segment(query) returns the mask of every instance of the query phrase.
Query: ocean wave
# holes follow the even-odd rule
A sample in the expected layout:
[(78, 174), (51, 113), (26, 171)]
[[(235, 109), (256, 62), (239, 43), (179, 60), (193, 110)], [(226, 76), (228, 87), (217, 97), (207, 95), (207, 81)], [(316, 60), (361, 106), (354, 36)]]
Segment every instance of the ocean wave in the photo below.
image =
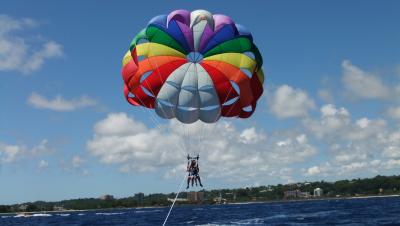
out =
[(114, 215), (121, 215), (126, 213), (124, 212), (101, 212), (99, 213), (94, 213), (97, 215), (107, 215), (105, 216)]
[(204, 208), (195, 208), (192, 210), (204, 210)]
[(51, 217), (52, 215), (51, 214), (39, 213), (38, 214), (34, 214), (31, 216), (36, 217)]
[(232, 226), (232, 224), (224, 224), (212, 223), (209, 223), (205, 224), (200, 224), (195, 226)]
[(156, 209), (154, 210), (136, 210), (133, 212), (137, 213), (141, 213), (156, 212), (161, 212), (164, 210)]
[(261, 218), (252, 218), (250, 219), (246, 219), (237, 221), (233, 221), (230, 223), (237, 225), (249, 225), (247, 224), (256, 225), (265, 225), (265, 223), (263, 219)]
[(65, 217), (66, 216), (70, 216), (70, 214), (57, 214), (57, 216), (61, 216)]

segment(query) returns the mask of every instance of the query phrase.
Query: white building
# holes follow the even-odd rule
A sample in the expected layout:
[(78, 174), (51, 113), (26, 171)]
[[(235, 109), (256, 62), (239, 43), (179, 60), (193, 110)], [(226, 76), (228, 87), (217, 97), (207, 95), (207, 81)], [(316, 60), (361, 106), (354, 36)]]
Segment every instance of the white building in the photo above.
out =
[(314, 190), (314, 197), (321, 197), (323, 194), (323, 190), (321, 188), (317, 188), (315, 189)]

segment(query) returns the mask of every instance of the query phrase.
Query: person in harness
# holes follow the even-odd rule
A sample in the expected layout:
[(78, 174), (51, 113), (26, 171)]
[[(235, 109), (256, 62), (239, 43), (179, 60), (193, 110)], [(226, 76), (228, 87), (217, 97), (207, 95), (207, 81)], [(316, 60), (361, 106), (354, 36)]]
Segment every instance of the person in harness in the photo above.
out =
[(187, 169), (188, 173), (189, 173), (187, 181), (187, 188), (185, 189), (188, 189), (191, 182), (192, 187), (194, 186), (194, 182), (195, 183), (197, 187), (199, 181), (199, 183), (200, 187), (203, 187), (199, 174), (199, 168), (198, 161), (199, 157), (197, 154), (197, 157), (190, 157), (188, 154), (187, 158), (188, 160)]

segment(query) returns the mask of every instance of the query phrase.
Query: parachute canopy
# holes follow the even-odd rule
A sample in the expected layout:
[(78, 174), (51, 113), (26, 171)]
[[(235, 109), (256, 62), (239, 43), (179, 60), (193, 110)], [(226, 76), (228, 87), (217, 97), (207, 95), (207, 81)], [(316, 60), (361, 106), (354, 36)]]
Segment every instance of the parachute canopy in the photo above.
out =
[(256, 103), (263, 91), (262, 83), (264, 79), (261, 54), (253, 42), (253, 38), (250, 32), (244, 27), (235, 23), (227, 16), (217, 14), (213, 15), (209, 12), (204, 10), (196, 10), (191, 12), (184, 10), (176, 10), (167, 15), (156, 16), (148, 23), (147, 27), (137, 34), (132, 41), (129, 49), (123, 58), (122, 76), (124, 81), (124, 93), (128, 102), (133, 105), (154, 109), (158, 116), (168, 119), (175, 118), (184, 123), (192, 123), (198, 120), (208, 123), (216, 122), (221, 116), (246, 118), (251, 116), (256, 107)]

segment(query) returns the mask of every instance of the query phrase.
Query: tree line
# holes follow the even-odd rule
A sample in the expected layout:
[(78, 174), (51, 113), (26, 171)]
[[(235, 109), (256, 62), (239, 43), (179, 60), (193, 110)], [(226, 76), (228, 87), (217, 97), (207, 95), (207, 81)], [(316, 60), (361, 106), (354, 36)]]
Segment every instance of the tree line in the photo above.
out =
[[(354, 196), (385, 195), (400, 194), (400, 175), (396, 176), (381, 176), (379, 175), (373, 178), (369, 178), (348, 180), (341, 180), (334, 182), (321, 181), (286, 184), (230, 189), (201, 190), (204, 194), (204, 200), (200, 200), (201, 203), (207, 204), (211, 204), (215, 203), (215, 199), (221, 198), (229, 202), (269, 201), (273, 201), (284, 200), (284, 191), (289, 191), (298, 190), (304, 192), (308, 192), (312, 195), (315, 188), (321, 188), (323, 191), (323, 196), (317, 198), (349, 197)], [(176, 193), (163, 194), (159, 193), (153, 194), (116, 199), (112, 198), (103, 199), (95, 198), (86, 198), (66, 200), (55, 202), (48, 202), (40, 201), (9, 205), (0, 205), (0, 213), (21, 212), (52, 211), (57, 210), (83, 210), (96, 209), (119, 208), (126, 208), (152, 206), (166, 206), (170, 205), (168, 198), (173, 199)], [(187, 192), (183, 192), (178, 196), (181, 198), (187, 198)], [(180, 204), (186, 204), (191, 202), (180, 202)]]

